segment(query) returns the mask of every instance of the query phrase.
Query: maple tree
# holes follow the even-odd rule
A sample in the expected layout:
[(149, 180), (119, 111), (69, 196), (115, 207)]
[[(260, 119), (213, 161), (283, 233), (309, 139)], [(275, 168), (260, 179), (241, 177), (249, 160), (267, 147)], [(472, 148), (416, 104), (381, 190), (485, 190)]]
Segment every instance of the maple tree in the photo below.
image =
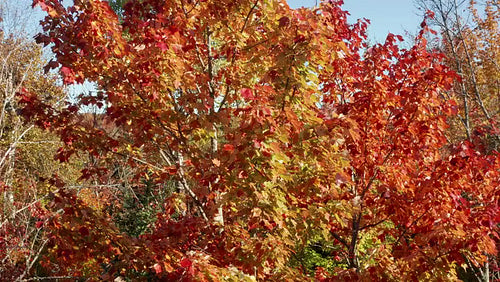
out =
[[(341, 1), (326, 1), (314, 9), (291, 10), (284, 1), (186, 1), (127, 1), (119, 18), (106, 1), (78, 0), (66, 8), (58, 0), (34, 0), (48, 15), (42, 23), (44, 32), (37, 36), (37, 41), (50, 46), (56, 57), (46, 67), (58, 69), (65, 85), (93, 81), (97, 86), (96, 95), (82, 96), (77, 103), (70, 102), (60, 109), (45, 103), (36, 92), (24, 88), (19, 94), (26, 120), (53, 131), (64, 143), (55, 156), (61, 163), (85, 155), (91, 159), (81, 171), (81, 181), (100, 195), (112, 194), (114, 183), (126, 187), (132, 196), (158, 213), (155, 221), (124, 233), (111, 221), (125, 202), (108, 197), (86, 199), (57, 180), (58, 190), (51, 193), (45, 210), (55, 213), (43, 226), (48, 235), (47, 251), (40, 264), (54, 274), (110, 280), (120, 277), (180, 280), (306, 280), (311, 277), (301, 255), (313, 247), (335, 260), (326, 268), (316, 267), (314, 276), (319, 280), (338, 280), (370, 278), (393, 280), (454, 279), (456, 266), (464, 263), (464, 252), (482, 261), (496, 250), (493, 238), (497, 236), (498, 210), (499, 162), (497, 153), (484, 157), (467, 142), (446, 148), (447, 119), (456, 112), (456, 103), (441, 97), (452, 88), (457, 75), (443, 64), (443, 55), (427, 50), (425, 21), (413, 47), (403, 50), (397, 46), (402, 37), (389, 34), (384, 44), (368, 46), (366, 39), (367, 20), (348, 25)], [(107, 126), (87, 122), (79, 110), (88, 104), (101, 108)]]
[[(464, 1), (440, 1), (426, 0), (419, 3), (425, 9), (431, 9), (437, 13), (433, 23), (438, 29), (439, 44), (436, 46), (446, 54), (448, 58), (443, 62), (458, 73), (461, 78), (456, 80), (453, 87), (446, 97), (459, 101), (459, 114), (450, 120), (451, 127), (447, 134), (450, 143), (458, 143), (467, 139), (467, 144), (486, 159), (492, 154), (497, 154), (499, 141), (498, 128), (498, 80), (500, 72), (498, 65), (499, 31), (498, 26), (499, 20), (498, 1), (481, 1), (480, 3)], [(469, 274), (480, 280), (488, 279), (491, 274), (494, 278), (492, 271), (498, 271), (497, 263), (493, 256), (483, 264), (477, 262), (474, 256), (467, 256), (467, 262), (470, 267)], [(477, 10), (479, 6), (483, 6), (482, 11)]]

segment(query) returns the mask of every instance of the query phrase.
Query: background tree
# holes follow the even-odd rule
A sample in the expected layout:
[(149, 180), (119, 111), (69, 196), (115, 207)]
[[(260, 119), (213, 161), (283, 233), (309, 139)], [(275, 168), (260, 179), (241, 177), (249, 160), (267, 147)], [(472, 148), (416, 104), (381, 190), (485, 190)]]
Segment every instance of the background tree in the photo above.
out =
[(55, 175), (59, 175), (66, 183), (70, 184), (77, 180), (69, 164), (59, 164), (52, 158), (59, 145), (57, 137), (33, 124), (24, 124), (20, 114), (21, 110), (18, 104), (18, 98), (15, 94), (23, 88), (40, 93), (40, 98), (47, 103), (54, 105), (61, 102), (64, 96), (61, 88), (57, 86), (55, 78), (43, 74), (43, 68), (45, 64), (40, 46), (20, 35), (7, 35), (0, 32), (0, 55), (1, 59), (0, 80), (0, 185), (2, 195), (0, 202), (2, 212), (0, 216), (0, 272), (3, 279), (23, 279), (36, 271), (37, 262), (47, 241), (46, 235), (41, 226), (46, 219), (46, 215), (41, 207), (41, 203), (46, 200), (47, 193), (53, 189), (51, 184)]
[(434, 11), (436, 16), (433, 22), (439, 29), (442, 41), (439, 47), (448, 57), (447, 64), (460, 75), (461, 79), (457, 80), (452, 94), (460, 103), (460, 116), (461, 130), (457, 128), (452, 135), (453, 141), (466, 139), (477, 143), (485, 153), (498, 149), (500, 138), (498, 134), (498, 117), (499, 111), (498, 107), (499, 79), (500, 70), (499, 65), (499, 18), (498, 1), (484, 1), (480, 3), (465, 1), (426, 1), (417, 1), (422, 8)]
[(54, 178), (57, 175), (70, 185), (78, 178), (69, 164), (59, 164), (53, 160), (53, 156), (60, 144), (57, 137), (43, 129), (31, 124), (24, 124), (20, 115), (21, 109), (18, 103), (19, 99), (15, 94), (23, 88), (38, 92), (45, 103), (57, 106), (64, 98), (64, 93), (53, 75), (44, 74), (43, 67), (46, 63), (42, 47), (29, 38), (29, 32), (34, 32), (35, 23), (30, 22), (36, 14), (28, 1), (0, 1), (0, 147), (0, 205), (1, 209), (0, 220), (0, 277), (5, 280), (15, 281), (25, 279), (40, 271), (38, 262), (44, 252), (47, 241), (47, 233), (41, 228), (49, 216), (42, 207), (48, 193), (53, 190)]

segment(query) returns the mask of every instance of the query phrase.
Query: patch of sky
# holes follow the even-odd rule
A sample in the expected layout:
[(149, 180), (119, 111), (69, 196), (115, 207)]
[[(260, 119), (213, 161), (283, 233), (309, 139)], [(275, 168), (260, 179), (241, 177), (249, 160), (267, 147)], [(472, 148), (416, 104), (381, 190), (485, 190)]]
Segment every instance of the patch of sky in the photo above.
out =
[[(424, 14), (415, 7), (414, 0), (347, 0), (344, 2), (343, 9), (349, 12), (348, 22), (354, 23), (359, 19), (365, 18), (370, 20), (370, 24), (368, 28), (368, 34), (370, 42), (375, 43), (379, 43), (384, 42), (388, 33), (399, 34), (407, 38), (412, 38), (416, 35)], [(319, 4), (320, 0), (289, 0), (287, 1), (291, 8), (312, 7)]]

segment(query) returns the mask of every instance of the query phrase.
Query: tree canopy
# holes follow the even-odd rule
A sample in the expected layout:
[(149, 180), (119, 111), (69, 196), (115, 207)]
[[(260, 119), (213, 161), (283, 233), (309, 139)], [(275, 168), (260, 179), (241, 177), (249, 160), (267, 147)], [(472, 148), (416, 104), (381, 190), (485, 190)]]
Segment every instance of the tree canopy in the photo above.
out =
[[(349, 24), (339, 1), (326, 1), (311, 9), (290, 9), (284, 0), (159, 1), (155, 0), (126, 1), (117, 14), (105, 0), (75, 0), (73, 5), (63, 6), (58, 0), (34, 0), (47, 13), (36, 41), (50, 47), (54, 55), (45, 70), (57, 69), (65, 86), (90, 81), (96, 84), (96, 95), (85, 95), (60, 107), (47, 102), (39, 91), (25, 87), (17, 93), (26, 124), (34, 124), (59, 137), (62, 143), (54, 158), (63, 164), (78, 160), (80, 189), (71, 188), (66, 179), (52, 175), (47, 199), (39, 207), (40, 227), (48, 236), (39, 264), (45, 275), (110, 280), (120, 277), (133, 280), (161, 279), (170, 281), (311, 280), (457, 280), (456, 269), (467, 261), (484, 262), (497, 251), (499, 212), (500, 161), (495, 150), (485, 154), (470, 140), (449, 141), (448, 123), (460, 111), (461, 104), (448, 97), (460, 77), (446, 64), (446, 56), (427, 47), (429, 11), (411, 48), (400, 48), (401, 36), (389, 34), (383, 44), (368, 45), (366, 38), (367, 20)], [(92, 116), (81, 111), (87, 105), (99, 107), (103, 112)]]

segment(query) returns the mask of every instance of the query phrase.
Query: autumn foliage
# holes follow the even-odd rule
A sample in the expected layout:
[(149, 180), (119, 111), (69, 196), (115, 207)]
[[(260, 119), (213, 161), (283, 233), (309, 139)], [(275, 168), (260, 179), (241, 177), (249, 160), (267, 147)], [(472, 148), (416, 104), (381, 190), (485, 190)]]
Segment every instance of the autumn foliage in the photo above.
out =
[[(45, 275), (111, 280), (119, 276), (135, 280), (159, 279), (167, 281), (340, 280), (457, 280), (456, 269), (469, 257), (481, 262), (497, 251), (494, 240), (498, 240), (500, 163), (496, 150), (485, 156), (469, 141), (451, 143), (447, 141), (448, 120), (457, 114), (459, 103), (443, 97), (452, 90), (458, 75), (444, 64), (444, 55), (429, 51), (425, 37), (429, 31), (425, 20), (412, 48), (399, 48), (400, 36), (389, 34), (384, 43), (370, 46), (366, 43), (367, 20), (348, 25), (341, 1), (323, 2), (315, 9), (290, 9), (284, 1), (235, 0), (209, 1), (127, 1), (119, 18), (105, 0), (78, 1), (67, 7), (55, 0), (34, 0), (48, 15), (42, 23), (43, 31), (36, 40), (50, 47), (55, 56), (46, 69), (58, 69), (64, 84), (95, 82), (96, 95), (85, 95), (59, 109), (43, 101), (38, 92), (23, 88), (18, 95), (26, 123), (33, 123), (59, 136), (63, 145), (54, 157), (64, 164), (75, 158), (85, 160), (80, 173), (81, 190), (72, 189), (61, 179), (52, 179), (53, 188), (42, 208), (46, 219), (41, 227), (47, 234), (47, 246), (39, 263)], [(305, 253), (313, 248), (329, 259), (328, 265), (307, 267)], [(81, 111), (90, 104), (102, 109), (96, 122), (90, 122)]]
[(64, 99), (64, 94), (53, 75), (43, 75), (43, 67), (45, 63), (42, 56), (42, 48), (34, 42), (17, 35), (6, 35), (0, 28), (0, 56), (1, 60), (0, 75), (0, 228), (0, 281), (12, 281), (29, 277), (41, 255), (46, 243), (45, 231), (39, 227), (45, 220), (41, 205), (51, 187), (52, 177), (58, 174), (69, 186), (76, 179), (75, 175), (80, 170), (68, 164), (60, 164), (53, 160), (53, 155), (61, 144), (56, 136), (31, 124), (24, 124), (23, 119), (19, 114), (21, 106), (18, 102), (20, 98), (15, 95), (22, 87), (39, 94), (39, 99), (45, 103), (55, 105), (58, 100)]
[[(467, 138), (476, 144), (479, 149), (486, 153), (494, 150), (498, 151), (500, 143), (499, 116), (500, 111), (499, 107), (500, 103), (499, 99), (500, 87), (499, 83), (500, 77), (499, 55), (500, 49), (498, 42), (500, 38), (500, 15), (498, 4), (494, 1), (486, 1), (480, 4), (471, 2), (467, 8), (467, 14), (450, 21), (450, 28), (442, 31), (444, 35), (442, 48), (447, 57), (447, 64), (462, 77), (454, 85), (454, 95), (460, 103), (462, 110), (459, 116), (460, 121), (458, 126)], [(467, 21), (465, 16), (469, 16), (473, 20)]]

